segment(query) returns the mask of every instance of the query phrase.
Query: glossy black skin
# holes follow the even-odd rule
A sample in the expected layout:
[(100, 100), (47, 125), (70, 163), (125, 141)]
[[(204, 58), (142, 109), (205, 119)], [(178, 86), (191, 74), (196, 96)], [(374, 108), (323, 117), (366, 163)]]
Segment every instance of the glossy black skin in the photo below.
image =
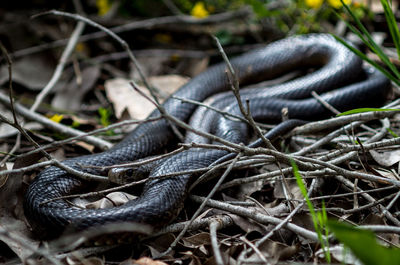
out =
[[(345, 110), (353, 108), (378, 106), (383, 103), (390, 88), (390, 83), (382, 74), (370, 69), (366, 73), (362, 68), (360, 59), (328, 35), (320, 34), (288, 38), (274, 43), (262, 49), (244, 54), (231, 60), (241, 85), (253, 83), (272, 78), (296, 69), (321, 67), (318, 70), (295, 80), (271, 88), (243, 91), (242, 98), (250, 100), (251, 112), (258, 119), (279, 122), (282, 107), (288, 107), (290, 118), (314, 120), (328, 117), (332, 114), (310, 96), (311, 91), (315, 91), (331, 104), (340, 110)], [(38, 235), (43, 236), (54, 236), (68, 228), (80, 230), (96, 226), (124, 221), (144, 223), (160, 227), (174, 219), (183, 206), (191, 176), (187, 175), (159, 180), (148, 181), (140, 197), (121, 206), (107, 209), (83, 209), (72, 207), (62, 200), (40, 205), (44, 201), (76, 192), (87, 186), (88, 183), (68, 174), (57, 167), (51, 167), (42, 171), (29, 187), (25, 197), (24, 205), (25, 215)], [(109, 150), (101, 153), (65, 160), (63, 163), (76, 169), (81, 169), (76, 163), (89, 165), (104, 166), (129, 162), (158, 153), (171, 141), (176, 137), (164, 119), (140, 125), (122, 141)], [(225, 71), (226, 67), (223, 63), (211, 67), (190, 81), (176, 92), (176, 96), (193, 100), (202, 101), (211, 96), (229, 89), (229, 84)], [(149, 175), (154, 177), (168, 173), (205, 167), (228, 154), (224, 151), (196, 149), (192, 149), (165, 160), (154, 168)], [(209, 111), (200, 109), (191, 120), (195, 128), (208, 131), (233, 142), (247, 142), (248, 130), (245, 124), (226, 119)], [(188, 121), (197, 106), (170, 98), (163, 105), (167, 112), (181, 120)], [(226, 107), (228, 111), (241, 115), (231, 95), (226, 94), (211, 100), (217, 107)], [(206, 142), (203, 138), (188, 135), (188, 141)], [(295, 125), (278, 127), (278, 134), (289, 129)], [(360, 79), (360, 74), (368, 77), (362, 81), (351, 85), (355, 81)], [(160, 112), (154, 111), (150, 116), (158, 116)], [(96, 173), (95, 169), (86, 171)], [(336, 89), (333, 93), (324, 93)]]

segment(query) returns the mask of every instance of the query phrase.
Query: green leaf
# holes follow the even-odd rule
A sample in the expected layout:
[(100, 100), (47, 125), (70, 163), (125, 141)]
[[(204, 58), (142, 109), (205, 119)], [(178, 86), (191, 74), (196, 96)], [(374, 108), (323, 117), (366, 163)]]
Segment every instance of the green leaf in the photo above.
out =
[(400, 109), (391, 109), (373, 108), (356, 108), (358, 109), (354, 109), (337, 114), (337, 117), (342, 116), (353, 114), (369, 112), (374, 111), (384, 112), (385, 111), (400, 111)]
[[(111, 118), (112, 112), (111, 110), (106, 108), (100, 107), (98, 110), (98, 112), (100, 116), (100, 122), (102, 126), (106, 127), (110, 125), (111, 123), (110, 116)], [(107, 132), (106, 130), (106, 135), (114, 135), (114, 133), (112, 130), (108, 130)]]
[(375, 236), (371, 231), (359, 229), (339, 222), (330, 220), (328, 223), (329, 230), (333, 232), (336, 238), (346, 246), (351, 249), (354, 255), (365, 265), (389, 265), (400, 264), (400, 249), (391, 248), (387, 248), (377, 243)]
[(266, 8), (263, 2), (258, 0), (247, 0), (246, 2), (252, 7), (253, 11), (259, 19), (260, 18), (264, 18), (269, 16), (270, 15), (270, 11)]

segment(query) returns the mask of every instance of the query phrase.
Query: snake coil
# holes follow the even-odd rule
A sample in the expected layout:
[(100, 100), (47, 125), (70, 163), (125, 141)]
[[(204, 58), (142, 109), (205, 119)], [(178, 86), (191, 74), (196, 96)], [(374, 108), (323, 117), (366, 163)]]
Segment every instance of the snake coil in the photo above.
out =
[[(252, 115), (258, 119), (279, 122), (282, 107), (288, 107), (290, 118), (313, 120), (329, 117), (331, 114), (309, 95), (314, 90), (329, 103), (340, 110), (346, 110), (351, 108), (382, 105), (390, 88), (390, 83), (382, 74), (370, 68), (364, 69), (361, 60), (330, 36), (325, 34), (312, 34), (284, 39), (271, 44), (264, 48), (246, 53), (231, 60), (241, 86), (275, 78), (290, 71), (297, 70), (305, 71), (312, 68), (316, 70), (298, 78), (269, 88), (245, 89), (241, 92), (242, 97), (249, 100)], [(56, 167), (52, 166), (42, 171), (29, 186), (24, 203), (25, 214), (35, 231), (43, 235), (61, 233), (67, 226), (78, 230), (101, 225), (124, 221), (144, 223), (157, 226), (164, 225), (172, 220), (182, 208), (191, 176), (187, 175), (148, 181), (140, 197), (121, 206), (105, 209), (84, 209), (73, 207), (64, 200), (57, 200), (42, 205), (42, 202), (76, 192), (87, 186), (87, 182), (70, 175)], [(107, 166), (132, 161), (155, 154), (161, 150), (174, 138), (174, 134), (165, 119), (141, 124), (122, 141), (105, 152), (64, 160), (63, 164), (82, 171), (78, 164), (101, 166)], [(202, 101), (229, 88), (224, 64), (217, 64), (195, 77), (176, 92), (175, 96), (198, 101)], [(247, 141), (248, 134), (246, 124), (226, 118), (209, 110), (200, 107), (193, 116), (191, 123), (195, 128), (211, 132), (227, 140), (238, 143)], [(177, 171), (194, 169), (208, 166), (225, 155), (226, 151), (214, 150), (206, 150), (198, 148), (186, 151), (166, 159), (152, 170), (150, 175), (154, 177)], [(168, 113), (183, 121), (187, 121), (197, 106), (170, 97), (163, 105)], [(212, 105), (240, 115), (232, 95), (224, 93), (213, 97), (210, 101)], [(187, 134), (188, 141), (206, 142), (193, 134)], [(89, 173), (99, 173), (92, 169), (85, 169)], [(158, 116), (159, 112), (155, 110), (150, 116)]]

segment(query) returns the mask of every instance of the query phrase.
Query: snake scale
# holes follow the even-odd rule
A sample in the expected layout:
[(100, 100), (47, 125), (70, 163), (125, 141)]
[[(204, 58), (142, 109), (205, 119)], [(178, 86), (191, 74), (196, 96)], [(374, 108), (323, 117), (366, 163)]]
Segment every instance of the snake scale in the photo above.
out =
[[(326, 34), (309, 34), (311, 35), (296, 36), (277, 41), (260, 49), (248, 52), (230, 60), (241, 86), (275, 78), (283, 74), (299, 69), (307, 74), (273, 87), (244, 89), (241, 93), (243, 99), (249, 99), (251, 112), (254, 118), (264, 121), (280, 122), (282, 108), (288, 108), (289, 118), (311, 120), (326, 118), (333, 115), (309, 95), (313, 90), (331, 105), (342, 111), (353, 108), (378, 106), (383, 104), (390, 89), (390, 81), (379, 72), (371, 68), (363, 68), (361, 60), (331, 36)], [(185, 175), (149, 181), (145, 184), (141, 196), (121, 206), (104, 209), (84, 209), (72, 206), (64, 200), (56, 200), (45, 204), (41, 203), (57, 197), (77, 193), (91, 184), (71, 175), (56, 167), (52, 166), (43, 170), (28, 187), (24, 202), (24, 212), (34, 231), (42, 235), (55, 235), (70, 227), (76, 230), (81, 230), (91, 227), (125, 221), (138, 222), (161, 227), (174, 219), (182, 208), (191, 179), (191, 175)], [(176, 137), (167, 120), (161, 120), (140, 124), (118, 144), (105, 152), (68, 159), (62, 163), (76, 169), (82, 170), (78, 164), (85, 165), (106, 166), (128, 162), (156, 154)], [(212, 111), (202, 108), (195, 111), (196, 105), (170, 98), (162, 105), (168, 113), (183, 121), (188, 121), (192, 114), (191, 124), (194, 128), (205, 130), (235, 143), (247, 143), (249, 134), (247, 125), (236, 120), (228, 119)], [(205, 71), (192, 79), (174, 94), (179, 97), (199, 101), (203, 101), (212, 96), (210, 104), (240, 116), (237, 104), (230, 93), (216, 94), (229, 89), (225, 63), (220, 63), (210, 67)], [(226, 151), (196, 148), (182, 152), (164, 160), (152, 169), (150, 176), (155, 177), (173, 172), (206, 167), (227, 154)], [(187, 141), (207, 142), (204, 138), (188, 133)], [(94, 169), (85, 169), (89, 173), (99, 173)], [(156, 110), (150, 116), (158, 116), (160, 111)]]

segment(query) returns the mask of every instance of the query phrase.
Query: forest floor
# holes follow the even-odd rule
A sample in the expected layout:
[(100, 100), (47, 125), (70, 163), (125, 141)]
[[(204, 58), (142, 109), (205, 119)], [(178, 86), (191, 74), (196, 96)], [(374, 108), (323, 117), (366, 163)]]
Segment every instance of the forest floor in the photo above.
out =
[[(0, 75), (0, 263), (11, 264), (305, 264), (360, 264), (341, 242), (332, 236), (326, 237), (327, 218), (374, 231), (380, 245), (399, 248), (400, 207), (398, 203), (400, 180), (399, 173), (400, 117), (397, 111), (372, 111), (339, 116), (332, 112), (332, 118), (300, 126), (272, 143), (274, 148), (243, 155), (241, 149), (231, 149), (240, 155), (218, 168), (208, 168), (194, 175), (200, 178), (212, 171), (212, 179), (197, 186), (191, 191), (179, 216), (161, 230), (126, 224), (75, 233), (65, 233), (49, 240), (40, 240), (27, 220), (23, 210), (23, 199), (29, 185), (44, 168), (69, 158), (101, 152), (117, 143), (140, 123), (148, 122), (147, 117), (156, 107), (152, 102), (142, 75), (146, 78), (161, 102), (183, 85), (213, 64), (224, 61), (212, 36), (216, 36), (229, 58), (264, 46), (268, 43), (291, 35), (315, 32), (329, 32), (350, 40), (360, 46), (370, 60), (382, 65), (378, 57), (364, 47), (360, 41), (333, 12), (333, 7), (325, 3), (318, 10), (300, 3), (304, 1), (271, 1), (261, 9), (253, 0), (253, 9), (243, 4), (229, 10), (216, 10), (209, 2), (206, 6), (193, 2), (187, 16), (180, 12), (181, 5), (166, 1), (148, 1), (148, 5), (130, 6), (122, 1), (89, 1), (82, 6), (77, 0), (66, 4), (47, 1), (34, 1), (22, 7), (15, 3), (0, 4), (0, 45), (2, 49)], [(89, 195), (79, 194), (69, 202), (85, 208), (105, 208), (122, 204), (140, 194), (138, 186), (111, 184), (107, 186), (92, 184), (99, 187)], [(395, 66), (400, 64), (379, 1), (368, 1), (369, 6), (353, 4), (374, 39), (385, 51)], [(395, 82), (385, 104), (386, 108), (399, 109), (398, 88)], [(277, 124), (261, 124), (261, 130), (265, 132)], [(278, 81), (291, 79), (299, 73), (288, 73)], [(158, 150), (165, 154), (174, 150), (176, 146)], [(297, 174), (302, 176), (304, 187), (295, 179)], [(292, 157), (301, 170), (293, 170)], [(138, 90), (132, 89), (131, 80), (138, 84)], [(111, 186), (112, 192), (98, 192)], [(101, 2), (109, 5), (103, 13)], [(400, 14), (394, 1), (395, 16)], [(227, 177), (223, 184), (217, 181), (222, 177)], [(346, 14), (343, 9), (335, 9), (340, 14)], [(304, 192), (308, 194), (309, 200), (305, 201)]]

